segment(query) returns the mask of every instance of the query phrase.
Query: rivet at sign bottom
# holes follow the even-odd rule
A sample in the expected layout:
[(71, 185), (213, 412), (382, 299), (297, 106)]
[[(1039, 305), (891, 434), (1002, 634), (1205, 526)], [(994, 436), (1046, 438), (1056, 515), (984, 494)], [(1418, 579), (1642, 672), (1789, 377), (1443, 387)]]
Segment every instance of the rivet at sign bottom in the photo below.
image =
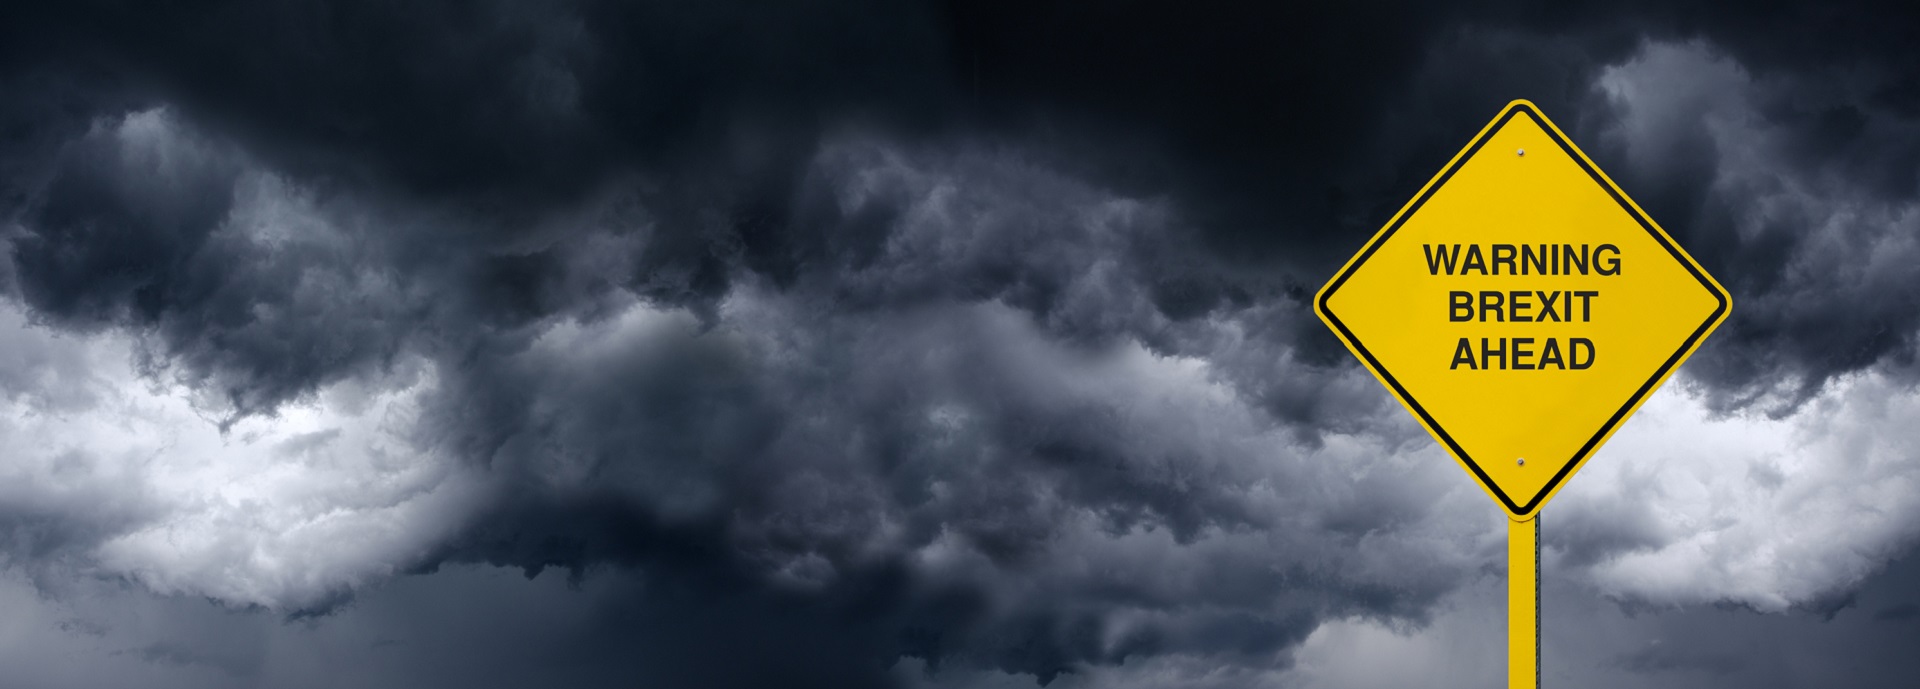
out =
[(1524, 149), (1518, 149), (1517, 151), (1517, 155), (1523, 157), (1526, 153)]
[(1520, 458), (1516, 461), (1518, 466), (1524, 466), (1526, 462), (1525, 458)]

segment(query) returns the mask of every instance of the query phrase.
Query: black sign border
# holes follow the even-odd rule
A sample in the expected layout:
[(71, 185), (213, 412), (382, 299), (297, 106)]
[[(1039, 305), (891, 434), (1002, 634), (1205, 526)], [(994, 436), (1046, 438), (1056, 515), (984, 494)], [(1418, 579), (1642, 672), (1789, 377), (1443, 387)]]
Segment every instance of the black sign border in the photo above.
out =
[[(1728, 310), (1730, 298), (1636, 208), (1529, 104), (1515, 104), (1468, 146), (1394, 221), (1365, 247), (1362, 253), (1339, 273), (1316, 302), (1317, 309), (1424, 422), (1479, 479), (1514, 516), (1530, 515), (1600, 443), (1680, 361)], [(1681, 345), (1577, 451), (1528, 503), (1518, 505), (1478, 464), (1343, 323), (1329, 306), (1329, 300), (1360, 267), (1383, 245), (1496, 134), (1518, 114), (1525, 114), (1543, 131), (1663, 247), (1718, 301), (1716, 309)]]

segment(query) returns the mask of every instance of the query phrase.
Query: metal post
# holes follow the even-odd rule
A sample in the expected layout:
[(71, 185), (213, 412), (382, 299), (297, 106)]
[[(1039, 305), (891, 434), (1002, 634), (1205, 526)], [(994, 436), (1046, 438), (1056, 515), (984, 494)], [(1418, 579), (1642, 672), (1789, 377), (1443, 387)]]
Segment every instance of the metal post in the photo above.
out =
[(1539, 685), (1539, 528), (1540, 520), (1537, 512), (1525, 521), (1509, 519), (1509, 581), (1508, 614), (1509, 649), (1509, 689), (1537, 689)]

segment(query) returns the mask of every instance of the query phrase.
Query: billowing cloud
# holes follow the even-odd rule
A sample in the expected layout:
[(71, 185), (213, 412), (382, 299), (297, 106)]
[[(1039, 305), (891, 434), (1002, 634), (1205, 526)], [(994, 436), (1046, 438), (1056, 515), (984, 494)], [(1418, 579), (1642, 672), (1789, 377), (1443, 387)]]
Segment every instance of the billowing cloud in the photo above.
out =
[[(73, 615), (35, 644), (113, 654), (212, 682), (299, 684), (258, 637), (378, 647), (445, 596), (490, 596), (489, 613), (540, 628), (553, 646), (452, 635), (530, 665), (466, 679), (509, 683), (565, 664), (575, 684), (641, 676), (668, 685), (762, 685), (774, 677), (832, 686), (1369, 684), (1417, 675), (1423, 663), (1352, 666), (1342, 653), (1439, 654), (1437, 637), (1477, 629), (1504, 561), (1504, 520), (1309, 314), (1306, 296), (1502, 102), (1535, 99), (1736, 294), (1735, 316), (1547, 510), (1548, 574), (1635, 611), (1726, 603), (1757, 611), (1833, 615), (1915, 541), (1914, 413), (1916, 131), (1909, 49), (1839, 9), (1825, 38), (1794, 14), (1571, 8), (1566, 16), (1423, 5), (1394, 12), (1227, 10), (839, 3), (759, 10), (583, 2), (454, 6), (311, 2), (194, 9), (9, 8), (1, 18), (0, 205), (6, 252), (0, 319), (0, 447), (0, 596), (48, 595), (34, 615)], [(1622, 650), (1601, 674), (1732, 676), (1725, 648)], [(164, 644), (88, 599), (148, 606), (183, 633)], [(367, 665), (366, 685), (401, 682), (449, 647)]]
[[(438, 539), (448, 537), (481, 494), (480, 476), (442, 455), (424, 451), (411, 439), (421, 396), (434, 386), (433, 375), (417, 366), (405, 387), (372, 391), (344, 383), (309, 401), (284, 406), (273, 417), (250, 417), (224, 427), (197, 405), (191, 389), (141, 376), (134, 342), (123, 336), (74, 337), (29, 324), (17, 309), (1, 314), (10, 352), (27, 355), (10, 376), (31, 381), (8, 401), (0, 435), (9, 449), (0, 499), (7, 562), (55, 587), (68, 576), (103, 576), (129, 579), (157, 592), (204, 596), (238, 606), (264, 605), (290, 612), (336, 602), (355, 588), (419, 566)], [(59, 388), (58, 396), (32, 390), (34, 385)]]
[(1711, 385), (1719, 406), (1787, 412), (1819, 392), (1836, 377), (1882, 365), (1888, 370), (1911, 370), (1920, 311), (1913, 308), (1920, 279), (1915, 229), (1920, 219), (1920, 182), (1907, 163), (1920, 148), (1920, 122), (1873, 102), (1872, 90), (1885, 86), (1875, 74), (1839, 80), (1831, 70), (1757, 76), (1706, 44), (1650, 44), (1632, 59), (1606, 70), (1596, 85), (1620, 116), (1601, 136), (1622, 151), (1626, 170), (1655, 190), (1655, 199), (1677, 206), (1664, 223), (1684, 228), (1704, 259), (1728, 264), (1727, 279), (1738, 298), (1738, 316), (1693, 373)]

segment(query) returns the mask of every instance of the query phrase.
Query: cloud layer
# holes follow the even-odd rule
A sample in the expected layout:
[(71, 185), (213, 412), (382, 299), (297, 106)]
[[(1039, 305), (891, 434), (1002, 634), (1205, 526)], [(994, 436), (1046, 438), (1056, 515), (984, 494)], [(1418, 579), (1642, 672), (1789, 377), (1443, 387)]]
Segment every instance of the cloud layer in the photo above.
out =
[[(0, 335), (0, 555), (10, 576), (57, 599), (155, 594), (165, 617), (220, 643), (143, 647), (140, 658), (260, 680), (271, 664), (178, 601), (209, 598), (215, 609), (385, 633), (352, 607), (371, 595), (394, 611), (453, 591), (518, 596), (497, 569), (526, 574), (528, 609), (573, 610), (551, 586), (557, 572), (607, 613), (565, 613), (583, 683), (644, 675), (664, 684), (753, 686), (777, 677), (826, 686), (1078, 681), (1108, 686), (1322, 681), (1330, 645), (1393, 646), (1381, 636), (1464, 625), (1450, 607), (1501, 573), (1505, 523), (1447, 458), (1310, 316), (1306, 295), (1498, 106), (1517, 94), (1537, 101), (1736, 295), (1735, 316), (1547, 511), (1548, 571), (1635, 610), (1714, 604), (1831, 614), (1916, 539), (1915, 368), (1916, 68), (1903, 43), (1835, 11), (1835, 39), (1800, 35), (1805, 16), (1578, 10), (1567, 17), (1419, 6), (1393, 15), (1222, 13), (843, 3), (783, 10), (580, 4), (247, 3), (159, 15), (52, 8), (5, 10), (0, 188), (6, 245)], [(659, 651), (640, 669), (605, 656), (630, 643)]]

